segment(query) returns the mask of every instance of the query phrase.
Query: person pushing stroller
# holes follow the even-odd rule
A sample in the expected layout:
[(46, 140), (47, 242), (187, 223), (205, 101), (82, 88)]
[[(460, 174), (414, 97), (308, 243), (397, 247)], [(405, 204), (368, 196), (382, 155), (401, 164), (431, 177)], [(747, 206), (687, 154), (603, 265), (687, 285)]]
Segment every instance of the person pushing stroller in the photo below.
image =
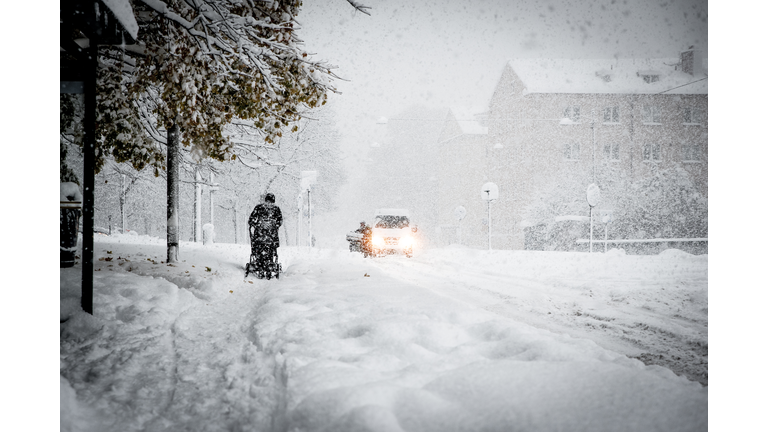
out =
[(282, 213), (279, 207), (275, 205), (275, 197), (271, 192), (264, 195), (263, 202), (255, 206), (248, 220), (251, 245), (251, 254), (250, 261), (246, 266), (246, 277), (251, 273), (255, 273), (257, 277), (270, 279), (274, 276), (278, 278), (282, 268), (278, 262), (277, 249), (279, 245), (278, 229), (282, 224)]

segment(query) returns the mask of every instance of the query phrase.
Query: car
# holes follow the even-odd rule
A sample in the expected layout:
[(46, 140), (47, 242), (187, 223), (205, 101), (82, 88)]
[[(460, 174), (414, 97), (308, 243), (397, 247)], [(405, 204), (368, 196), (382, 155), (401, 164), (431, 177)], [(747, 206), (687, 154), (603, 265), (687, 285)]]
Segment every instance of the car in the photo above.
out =
[(371, 247), (374, 256), (382, 256), (390, 254), (403, 254), (407, 257), (412, 257), (415, 240), (413, 234), (417, 231), (417, 227), (411, 227), (410, 222), (410, 212), (406, 209), (386, 208), (376, 210), (374, 218), (374, 222), (372, 230)]

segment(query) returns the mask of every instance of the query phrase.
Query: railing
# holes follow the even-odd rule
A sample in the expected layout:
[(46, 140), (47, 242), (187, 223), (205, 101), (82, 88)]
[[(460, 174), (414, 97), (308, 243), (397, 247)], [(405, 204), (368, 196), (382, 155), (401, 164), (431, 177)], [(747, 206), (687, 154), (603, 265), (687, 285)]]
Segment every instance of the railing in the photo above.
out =
[[(658, 239), (625, 239), (605, 240), (593, 239), (592, 242), (595, 243), (611, 243), (615, 244), (624, 243), (653, 243), (676, 242), (707, 242), (709, 238), (670, 238), (668, 239), (662, 238)], [(588, 239), (578, 239), (575, 243), (588, 243), (591, 241)]]

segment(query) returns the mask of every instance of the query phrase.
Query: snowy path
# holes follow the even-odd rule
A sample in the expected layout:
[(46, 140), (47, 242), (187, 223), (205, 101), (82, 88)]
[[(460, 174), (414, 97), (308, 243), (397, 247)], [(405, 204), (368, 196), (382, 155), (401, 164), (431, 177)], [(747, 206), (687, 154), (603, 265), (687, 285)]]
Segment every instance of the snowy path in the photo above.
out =
[[(572, 281), (585, 270), (548, 262), (550, 257), (462, 250), (429, 250), (411, 260), (394, 256), (374, 261), (343, 251), (283, 249), (280, 259), (286, 271), (279, 281), (242, 280), (242, 264), (247, 256), (246, 246), (183, 244), (183, 262), (170, 266), (161, 262), (165, 244), (125, 238), (121, 244), (110, 238), (97, 244), (94, 317), (77, 311), (78, 268), (61, 270), (62, 318), (68, 319), (61, 326), (62, 430), (125, 431), (216, 431), (456, 431), (509, 429), (595, 431), (698, 430), (707, 423), (707, 389), (658, 367), (650, 367), (599, 346), (612, 339), (603, 332), (580, 329), (600, 343), (572, 337), (567, 329), (581, 318), (572, 312), (608, 317), (609, 309), (588, 295), (592, 291), (598, 298), (625, 295), (635, 302), (631, 289), (601, 287), (618, 283), (607, 274), (598, 274), (589, 283)], [(645, 263), (668, 275), (658, 280), (646, 275), (639, 284), (655, 292), (677, 278), (695, 286), (701, 275), (700, 261), (688, 256)], [(633, 321), (634, 309), (618, 301), (616, 322)], [(614, 257), (620, 267), (638, 267), (635, 257)], [(683, 263), (679, 274), (669, 273), (671, 262)], [(582, 260), (584, 254), (565, 258), (565, 262)]]

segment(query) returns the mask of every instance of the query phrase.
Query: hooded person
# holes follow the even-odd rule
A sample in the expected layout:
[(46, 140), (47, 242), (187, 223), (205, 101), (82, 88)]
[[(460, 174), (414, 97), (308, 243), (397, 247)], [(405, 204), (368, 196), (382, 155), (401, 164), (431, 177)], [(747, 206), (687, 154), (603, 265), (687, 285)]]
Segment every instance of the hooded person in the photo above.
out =
[(263, 199), (263, 202), (255, 206), (249, 218), (249, 226), (253, 228), (253, 233), (252, 244), (268, 245), (276, 249), (279, 245), (278, 229), (282, 224), (282, 214), (280, 208), (275, 205), (275, 196), (271, 193), (266, 193)]
[(361, 245), (361, 253), (362, 251), (365, 257), (371, 254), (371, 245), (372, 229), (365, 221), (361, 221), (360, 226), (355, 232), (362, 234)]

